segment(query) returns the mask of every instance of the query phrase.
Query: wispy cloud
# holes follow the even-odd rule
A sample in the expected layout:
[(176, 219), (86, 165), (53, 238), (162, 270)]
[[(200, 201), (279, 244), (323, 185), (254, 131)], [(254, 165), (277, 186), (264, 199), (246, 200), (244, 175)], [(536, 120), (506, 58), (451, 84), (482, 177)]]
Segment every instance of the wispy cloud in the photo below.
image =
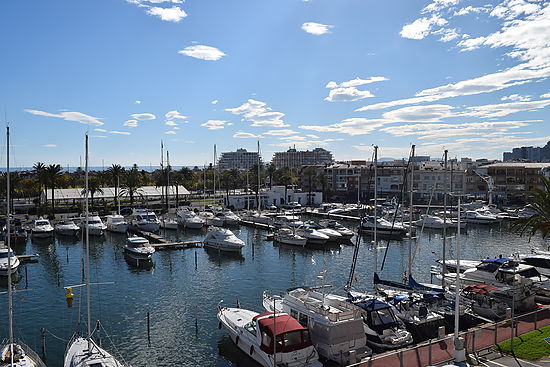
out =
[(238, 131), (233, 136), (233, 138), (263, 138), (263, 136), (248, 132)]
[(100, 128), (97, 128), (93, 130), (95, 131), (105, 133), (120, 135), (131, 135), (131, 133), (130, 132), (120, 131), (112, 130), (108, 130)]
[(187, 116), (182, 115), (181, 113), (176, 110), (171, 110), (173, 111), (170, 111), (165, 114), (165, 118), (168, 120), (180, 119), (184, 120), (187, 119)]
[(341, 88), (356, 87), (371, 83), (389, 80), (388, 78), (379, 76), (375, 76), (364, 79), (357, 77), (354, 79), (347, 81), (339, 83), (333, 82), (335, 81), (330, 81), (326, 84), (326, 88)]
[(141, 100), (137, 100), (136, 99), (135, 104), (139, 104), (137, 105), (141, 104)]
[(241, 115), (245, 121), (252, 122), (251, 126), (258, 127), (262, 126), (283, 127), (289, 126), (281, 119), (286, 115), (284, 113), (272, 111), (265, 102), (259, 101), (252, 99), (248, 99), (248, 101), (240, 106), (235, 108), (231, 108), (224, 110), (237, 115)]
[(208, 120), (208, 121), (202, 124), (201, 125), (201, 126), (206, 127), (210, 130), (214, 130), (223, 129), (225, 124), (228, 121), (224, 120)]
[(295, 131), (290, 129), (280, 129), (278, 130), (270, 130), (264, 133), (264, 135), (281, 136), (283, 136), (297, 134), (299, 133)]
[(447, 21), (435, 14), (429, 18), (425, 17), (417, 19), (411, 23), (404, 26), (403, 27), (400, 33), (400, 35), (404, 38), (414, 39), (419, 40), (424, 38), (429, 35), (434, 26), (439, 26), (446, 25)]
[(170, 131), (166, 131), (165, 134), (170, 135), (176, 135), (177, 133), (175, 131), (171, 130)]
[(215, 99), (211, 101), (211, 104), (215, 105), (216, 103), (217, 105), (218, 101), (219, 100)]
[(55, 144), (45, 144), (44, 147), (49, 148), (54, 148), (58, 146)]
[(156, 119), (156, 116), (154, 114), (148, 113), (138, 113), (130, 115), (133, 119), (138, 120), (152, 120)]
[(131, 127), (129, 128), (134, 128), (138, 126), (138, 120), (128, 120), (122, 124), (124, 125), (122, 126)]
[(159, 17), (162, 21), (178, 22), (187, 16), (186, 12), (181, 9), (179, 6), (174, 6), (170, 8), (156, 7), (152, 7), (147, 10), (147, 13), (150, 15)]
[(29, 109), (25, 109), (26, 112), (36, 115), (48, 117), (60, 118), (67, 121), (77, 122), (81, 124), (90, 125), (100, 126), (104, 124), (100, 119), (80, 112), (66, 111), (61, 112), (57, 114), (53, 113), (46, 112), (38, 110)]
[(330, 33), (331, 28), (333, 28), (333, 26), (314, 22), (307, 22), (302, 24), (301, 29), (308, 33), (315, 35), (322, 35), (328, 33)]
[(199, 59), (212, 61), (216, 61), (220, 59), (224, 56), (226, 56), (226, 54), (220, 50), (216, 48), (211, 46), (201, 45), (192, 45), (194, 46), (189, 46), (177, 52), (178, 53), (195, 58)]
[(340, 83), (336, 83), (335, 81), (330, 81), (326, 84), (326, 88), (330, 88), (329, 95), (325, 99), (326, 101), (333, 102), (343, 102), (354, 101), (375, 96), (370, 91), (366, 90), (360, 90), (356, 87), (380, 81), (388, 80), (386, 77), (374, 76), (366, 79), (362, 79), (358, 77), (354, 79)]

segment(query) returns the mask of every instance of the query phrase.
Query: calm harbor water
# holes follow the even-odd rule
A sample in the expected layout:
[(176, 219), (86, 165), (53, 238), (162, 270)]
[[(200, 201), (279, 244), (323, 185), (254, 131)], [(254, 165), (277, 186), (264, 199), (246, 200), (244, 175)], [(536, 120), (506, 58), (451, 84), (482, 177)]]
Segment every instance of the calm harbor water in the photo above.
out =
[[(102, 238), (91, 238), (90, 248), (92, 282), (115, 282), (110, 285), (97, 285), (92, 288), (92, 320), (100, 319), (109, 336), (110, 341), (103, 335), (103, 345), (112, 350), (110, 340), (126, 361), (135, 366), (256, 366), (253, 362), (237, 350), (223, 329), (217, 329), (216, 306), (222, 298), (225, 305), (235, 306), (238, 299), (242, 306), (262, 312), (262, 291), (278, 293), (290, 287), (320, 284), (316, 277), (324, 271), (324, 283), (333, 284), (335, 292), (340, 292), (348, 277), (354, 246), (346, 245), (312, 249), (302, 249), (277, 245), (265, 240), (265, 231), (241, 226), (233, 231), (247, 244), (240, 256), (208, 252), (203, 248), (159, 251), (153, 255), (153, 268), (139, 270), (127, 262), (122, 251), (126, 236), (108, 233)], [(64, 286), (81, 283), (83, 246), (80, 240), (57, 237), (53, 240), (34, 240), (15, 247), (17, 253), (39, 253), (39, 262), (20, 266), (17, 288), (29, 290), (18, 292), (14, 298), (14, 319), (15, 333), (40, 354), (41, 350), (40, 328), (46, 328), (46, 362), (48, 366), (62, 366), (67, 342), (81, 323), (80, 330), (85, 331), (85, 288), (75, 289), (72, 308), (67, 307)], [(508, 232), (506, 222), (496, 226), (470, 226), (461, 239), (463, 258), (476, 259), (502, 254), (507, 255), (514, 251), (527, 252), (532, 248), (545, 246), (541, 239), (522, 238)], [(417, 234), (413, 274), (420, 281), (430, 281), (430, 268), (441, 253), (442, 236), (440, 231), (426, 231)], [(400, 280), (407, 267), (408, 241), (380, 241), (378, 253), (379, 268), (384, 253), (389, 245), (385, 267), (380, 273), (382, 278)], [(365, 236), (361, 242), (356, 271), (356, 286), (361, 289), (371, 289), (375, 250)], [(162, 232), (169, 240), (198, 240), (204, 237), (205, 231), (180, 231)], [(6, 295), (0, 295), (1, 306), (0, 337), (7, 336)], [(454, 257), (456, 240), (450, 238), (448, 256)], [(147, 334), (147, 312), (150, 313), (150, 346)], [(357, 223), (343, 222), (352, 229)], [(5, 281), (0, 290), (6, 290)]]

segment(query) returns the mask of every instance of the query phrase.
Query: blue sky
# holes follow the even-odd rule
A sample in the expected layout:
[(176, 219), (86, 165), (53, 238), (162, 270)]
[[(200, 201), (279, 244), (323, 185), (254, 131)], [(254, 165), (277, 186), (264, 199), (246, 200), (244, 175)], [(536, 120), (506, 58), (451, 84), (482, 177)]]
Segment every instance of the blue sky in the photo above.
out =
[(29, 166), (38, 161), (76, 166), (83, 154), (83, 135), (88, 130), (91, 137), (91, 164), (156, 165), (160, 162), (160, 140), (170, 153), (172, 165), (201, 165), (212, 160), (212, 145), (217, 144), (218, 152), (246, 148), (254, 151), (259, 139), (264, 160), (270, 160), (273, 153), (295, 145), (299, 150), (323, 147), (332, 151), (337, 160), (370, 159), (373, 144), (380, 145), (380, 157), (407, 157), (411, 144), (417, 144), (417, 153), (440, 158), (446, 148), (451, 156), (502, 158), (502, 152), (516, 146), (545, 144), (550, 138), (549, 116), (550, 92), (550, 2), (514, 0), (500, 2), (453, 0), (419, 1), (317, 0), (246, 0), (224, 1), (202, 0), (89, 0), (23, 1), (3, 1), (0, 7), (0, 36), (2, 40), (0, 107), (12, 128), (13, 162), (16, 166)]

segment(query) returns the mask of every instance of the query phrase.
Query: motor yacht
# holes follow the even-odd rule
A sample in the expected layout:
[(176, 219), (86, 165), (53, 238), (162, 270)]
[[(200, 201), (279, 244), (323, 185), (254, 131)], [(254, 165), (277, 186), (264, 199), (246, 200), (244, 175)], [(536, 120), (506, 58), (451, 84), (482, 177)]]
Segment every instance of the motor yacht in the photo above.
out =
[(133, 213), (133, 217), (131, 221), (131, 225), (135, 228), (142, 231), (151, 232), (157, 232), (160, 227), (160, 222), (155, 213), (152, 211), (145, 209), (134, 209)]
[(73, 220), (62, 220), (55, 225), (55, 232), (61, 235), (70, 236), (75, 236), (77, 235), (79, 230), (80, 230), (79, 226), (76, 225)]
[(488, 211), (482, 212), (475, 210), (468, 210), (464, 213), (463, 220), (468, 223), (481, 224), (494, 224), (500, 221), (495, 215)]
[(126, 244), (124, 248), (125, 253), (137, 259), (144, 260), (151, 260), (152, 255), (155, 251), (154, 247), (150, 245), (149, 241), (142, 237), (134, 236), (128, 238)]
[(210, 227), (207, 232), (207, 234), (203, 241), (204, 247), (221, 251), (234, 252), (240, 252), (245, 245), (244, 241), (235, 236), (232, 231), (226, 228), (214, 227)]
[(52, 237), (54, 232), (54, 228), (51, 225), (48, 219), (43, 219), (41, 216), (40, 218), (34, 221), (31, 231), (32, 236), (36, 238), (43, 238)]
[(507, 317), (508, 308), (513, 308), (519, 312), (532, 311), (535, 307), (535, 293), (527, 289), (523, 293), (518, 295), (516, 291), (510, 287), (497, 287), (485, 284), (475, 284), (464, 287), (461, 292), (462, 296), (471, 301), (469, 306), (475, 314), (487, 319), (494, 320), (501, 320)]
[(305, 223), (305, 227), (313, 229), (320, 233), (325, 235), (328, 237), (328, 241), (337, 242), (338, 242), (342, 241), (342, 237), (340, 233), (339, 232), (335, 230), (314, 222), (312, 221), (308, 221)]
[(125, 218), (121, 215), (114, 214), (112, 215), (107, 215), (106, 218), (106, 229), (109, 231), (117, 233), (127, 233), (129, 225), (128, 224), (125, 220)]
[(444, 221), (444, 219), (434, 215), (429, 215), (425, 214), (421, 215), (421, 219), (414, 221), (413, 224), (418, 227), (437, 229), (449, 228), (453, 226), (453, 223), (449, 220)]
[(282, 296), (269, 296), (264, 291), (263, 300), (264, 308), (269, 312), (286, 312), (299, 321), (305, 327), (309, 329), (312, 341), (320, 356), (344, 366), (356, 363), (372, 354), (372, 350), (366, 345), (366, 338), (360, 308), (329, 294), (325, 294), (316, 289), (304, 287), (290, 290)]
[[(88, 221), (89, 235), (96, 236), (100, 236), (104, 235), (105, 231), (108, 227), (102, 222), (101, 218), (97, 215), (93, 215), (88, 217)], [(81, 230), (84, 233), (86, 226), (86, 220), (85, 216), (80, 218), (80, 223), (79, 225)]]
[[(222, 307), (220, 302), (217, 316), (220, 322), (220, 328), (222, 324), (227, 330), (231, 338), (238, 348), (264, 367), (282, 366), (295, 367), (323, 367), (318, 359), (318, 355), (312, 343), (308, 329), (300, 324), (297, 320), (285, 313), (278, 313), (266, 312), (261, 314), (247, 309)], [(276, 348), (273, 347), (275, 339)]]
[(2, 246), (0, 249), (0, 276), (8, 276), (8, 256), (10, 260), (11, 270), (11, 274), (14, 274), (18, 269), (20, 262), (16, 255), (15, 255), (11, 249), (8, 249), (8, 247)]
[(274, 232), (273, 237), (274, 241), (284, 244), (288, 245), (292, 245), (304, 247), (306, 245), (307, 239), (297, 234), (289, 228), (281, 228)]
[(240, 220), (240, 217), (238, 216), (229, 209), (223, 209), (215, 214), (218, 218), (223, 218), (224, 222), (224, 226), (225, 225), (231, 226), (239, 224)]
[[(399, 237), (403, 237), (407, 234), (407, 229), (401, 224), (397, 222), (393, 223), (384, 218), (377, 218), (376, 222), (376, 226), (377, 234), (382, 235), (386, 235)], [(374, 216), (367, 216), (362, 219), (361, 226), (362, 230), (368, 233), (374, 233), (375, 224)]]
[(334, 230), (340, 233), (342, 239), (346, 239), (347, 240), (351, 239), (355, 233), (353, 231), (334, 220), (321, 220), (319, 223), (323, 226), (330, 229)]
[(205, 219), (200, 217), (193, 211), (186, 209), (179, 209), (176, 214), (178, 223), (185, 228), (195, 229), (199, 229), (203, 227), (206, 223)]
[(362, 313), (365, 329), (368, 344), (375, 349), (381, 351), (401, 348), (406, 346), (412, 344), (413, 340), (412, 334), (406, 330), (405, 326), (401, 320), (396, 317), (390, 304), (374, 297), (367, 297), (363, 296), (355, 297), (351, 296), (345, 300), (362, 309)]
[(268, 225), (272, 224), (272, 218), (262, 214), (262, 213), (255, 211), (249, 211), (242, 214), (241, 218), (246, 221), (259, 224), (264, 224)]
[(292, 215), (280, 215), (276, 216), (273, 223), (275, 227), (298, 227), (303, 226), (303, 221), (300, 220), (299, 217)]
[(178, 221), (175, 219), (170, 217), (164, 216), (163, 215), (160, 219), (160, 228), (173, 230), (177, 230), (178, 228)]
[(300, 227), (295, 230), (295, 232), (300, 236), (306, 238), (308, 244), (323, 245), (329, 241), (329, 236), (318, 231), (312, 228)]

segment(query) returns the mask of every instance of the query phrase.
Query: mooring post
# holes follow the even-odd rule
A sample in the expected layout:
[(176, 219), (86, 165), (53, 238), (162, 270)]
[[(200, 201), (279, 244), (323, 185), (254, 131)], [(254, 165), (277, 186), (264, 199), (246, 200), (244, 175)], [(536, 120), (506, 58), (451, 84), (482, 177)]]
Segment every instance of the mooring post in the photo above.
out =
[(428, 364), (431, 365), (432, 365), (432, 339), (429, 339), (428, 350)]
[(25, 266), (25, 287), (27, 290), (28, 286), (28, 268), (29, 267)]
[(150, 329), (150, 313), (151, 312), (147, 311), (147, 333), (148, 341), (148, 345), (151, 346)]
[(195, 270), (197, 270), (198, 266), (198, 257), (196, 249), (194, 254), (195, 256)]
[(45, 332), (45, 328), (41, 328), (40, 331), (41, 334), (42, 350), (43, 359), (46, 359), (46, 343)]

